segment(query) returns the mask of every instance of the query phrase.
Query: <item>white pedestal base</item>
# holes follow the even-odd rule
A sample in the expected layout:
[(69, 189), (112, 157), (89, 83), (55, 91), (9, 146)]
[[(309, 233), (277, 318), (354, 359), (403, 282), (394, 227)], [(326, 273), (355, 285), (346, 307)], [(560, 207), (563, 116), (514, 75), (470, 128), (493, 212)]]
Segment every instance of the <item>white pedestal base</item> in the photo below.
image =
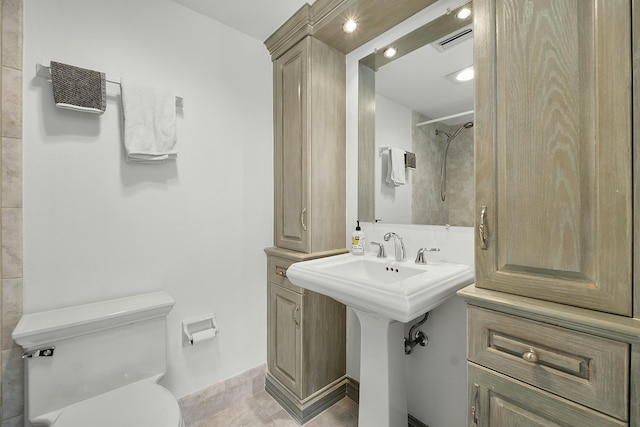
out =
[(404, 334), (404, 324), (356, 309), (355, 312), (360, 322), (361, 328), (361, 353), (360, 376), (359, 415), (358, 425), (364, 427), (391, 427), (406, 426), (408, 417), (405, 373)]

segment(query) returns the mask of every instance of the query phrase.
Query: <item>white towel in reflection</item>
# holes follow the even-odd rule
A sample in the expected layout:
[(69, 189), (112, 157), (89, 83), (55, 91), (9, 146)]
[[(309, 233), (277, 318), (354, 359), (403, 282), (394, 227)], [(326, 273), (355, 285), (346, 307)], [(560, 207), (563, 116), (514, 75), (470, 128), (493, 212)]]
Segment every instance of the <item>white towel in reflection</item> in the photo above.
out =
[(121, 85), (124, 120), (124, 142), (127, 162), (152, 163), (160, 163), (177, 157), (177, 150), (175, 146), (177, 141), (176, 132), (176, 118), (175, 95), (168, 91), (144, 86), (122, 78)]
[(405, 166), (404, 155), (405, 151), (401, 149), (395, 148), (390, 148), (389, 151), (388, 164), (386, 182), (391, 186), (398, 186), (402, 185), (406, 183), (405, 176)]

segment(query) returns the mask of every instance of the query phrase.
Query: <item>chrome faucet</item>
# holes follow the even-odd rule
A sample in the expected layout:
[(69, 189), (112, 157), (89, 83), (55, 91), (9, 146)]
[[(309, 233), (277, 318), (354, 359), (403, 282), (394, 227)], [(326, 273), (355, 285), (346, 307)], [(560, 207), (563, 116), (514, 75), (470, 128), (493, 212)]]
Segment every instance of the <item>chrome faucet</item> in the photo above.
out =
[(386, 258), (386, 254), (384, 244), (376, 242), (369, 242), (373, 245), (377, 245), (378, 247), (377, 258)]
[(420, 248), (417, 253), (417, 255), (415, 261), (416, 264), (427, 264), (427, 258), (426, 260), (425, 252), (429, 252), (440, 251), (440, 249), (438, 248)]
[(406, 251), (403, 240), (400, 236), (393, 232), (388, 232), (383, 236), (384, 240), (388, 242), (392, 236), (394, 239), (395, 253), (395, 257), (396, 261), (404, 261), (406, 258)]

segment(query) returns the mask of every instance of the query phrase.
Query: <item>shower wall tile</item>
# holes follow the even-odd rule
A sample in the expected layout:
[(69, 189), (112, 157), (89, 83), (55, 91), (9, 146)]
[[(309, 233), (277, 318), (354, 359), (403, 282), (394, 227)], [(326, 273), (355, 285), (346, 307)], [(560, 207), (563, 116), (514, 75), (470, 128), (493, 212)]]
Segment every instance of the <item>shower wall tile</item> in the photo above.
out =
[(6, 279), (2, 280), (2, 306), (1, 310), (2, 316), (2, 350), (7, 350), (17, 346), (12, 339), (11, 335), (22, 315), (23, 301), (23, 281), (20, 277), (19, 279)]
[(1, 383), (2, 387), (2, 395), (3, 409), (2, 414), (3, 420), (2, 425), (5, 425), (4, 420), (9, 420), (16, 417), (22, 416), (24, 412), (24, 400), (23, 395), (24, 391), (23, 372), (23, 361), (21, 357), (22, 353), (21, 349), (16, 347), (10, 350), (6, 350), (2, 351), (2, 362), (3, 374)]
[(2, 208), (2, 233), (1, 237), (2, 245), (2, 279), (22, 278), (23, 259), (22, 246), (22, 209), (16, 208)]
[(22, 39), (23, 13), (23, 0), (4, 0), (2, 3), (2, 65), (8, 67), (20, 70), (22, 69), (22, 59), (23, 43)]
[(20, 415), (7, 420), (2, 421), (2, 427), (23, 427), (24, 425), (24, 419), (23, 415)]
[[(436, 135), (436, 129), (451, 133), (455, 132), (458, 126), (447, 126), (440, 122), (414, 128), (412, 145), (417, 158), (417, 168), (413, 175), (412, 188), (412, 223), (417, 224), (473, 226), (474, 195), (473, 150), (473, 131), (464, 131), (450, 144), (447, 159), (446, 197), (444, 203), (441, 199), (441, 170), (444, 159), (444, 153), (447, 137), (442, 134)], [(413, 113), (413, 123), (429, 120), (429, 118), (417, 113)]]
[(2, 66), (2, 137), (22, 138), (22, 72), (18, 69)]
[(192, 394), (184, 397), (179, 400), (185, 422), (185, 425), (192, 425), (221, 411), (264, 390), (264, 380), (266, 369), (266, 364), (264, 364)]
[(5, 208), (18, 208), (22, 207), (22, 140), (13, 138), (2, 138), (2, 155), (1, 159), (2, 179), (2, 189), (1, 193), (2, 201), (1, 207)]

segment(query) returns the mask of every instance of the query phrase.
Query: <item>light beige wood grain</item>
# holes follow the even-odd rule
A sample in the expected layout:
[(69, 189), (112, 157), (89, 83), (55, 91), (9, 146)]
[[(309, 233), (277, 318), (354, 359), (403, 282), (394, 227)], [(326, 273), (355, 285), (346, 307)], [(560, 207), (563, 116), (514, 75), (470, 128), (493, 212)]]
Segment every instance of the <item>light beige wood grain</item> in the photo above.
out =
[[(341, 1), (329, 0), (331, 8), (324, 7), (327, 1), (317, 0), (312, 6), (312, 10), (314, 23), (313, 28), (314, 37), (332, 46), (343, 53), (348, 53), (386, 31), (402, 21), (435, 2), (435, 0), (395, 0), (391, 2), (387, 0), (351, 0)], [(342, 24), (353, 17), (358, 21), (359, 27), (354, 33), (347, 34), (342, 31)]]
[(303, 387), (303, 397), (309, 396), (336, 380), (343, 377), (346, 372), (346, 306), (326, 296), (308, 290), (304, 298), (303, 333), (302, 341)]
[[(305, 5), (280, 26), (264, 43), (274, 60), (278, 58), (298, 42), (308, 36), (313, 36), (344, 53), (348, 53), (435, 2), (435, 0), (398, 0), (391, 2), (384, 0), (317, 0), (311, 6)], [(358, 31), (348, 34), (342, 31), (342, 25), (350, 18), (355, 18), (359, 24)]]
[(266, 47), (271, 55), (272, 61), (276, 60), (301, 40), (312, 34), (312, 12), (310, 4), (305, 4), (276, 30), (275, 32), (266, 39), (264, 43)]
[(308, 124), (306, 119), (308, 104), (309, 40), (305, 39), (277, 60), (274, 64), (274, 198), (275, 205), (274, 220), (274, 241), (277, 246), (300, 251), (310, 252), (309, 237), (303, 226), (305, 219), (301, 219), (307, 206), (308, 171), (307, 132)]
[(269, 331), (268, 348), (268, 364), (269, 372), (298, 396), (302, 398), (302, 379), (301, 375), (302, 365), (302, 331), (299, 324), (303, 308), (302, 303), (302, 295), (277, 285), (269, 283), (268, 288), (269, 297), (268, 314), (268, 327)]
[[(565, 398), (623, 420), (628, 420), (629, 363), (630, 349), (628, 344), (549, 325), (493, 311), (470, 306), (468, 310), (469, 360)], [(539, 359), (536, 363), (525, 360), (523, 356), (527, 352), (534, 352)]]
[[(294, 394), (299, 404), (307, 398), (324, 399), (316, 394), (344, 376), (346, 372), (346, 309), (344, 305), (326, 296), (299, 287), (291, 283), (286, 277), (286, 269), (294, 262), (302, 261), (302, 257), (309, 259), (320, 257), (321, 253), (303, 254), (276, 248), (267, 248), (268, 258), (268, 281), (269, 297), (267, 314), (268, 318), (267, 357), (269, 373)], [(335, 388), (329, 388), (329, 393), (336, 393)], [(323, 254), (327, 255), (342, 251), (331, 251)], [(289, 394), (284, 393), (279, 397), (283, 399)], [(293, 407), (297, 407), (295, 402), (288, 402)], [(310, 403), (309, 407), (317, 407)]]
[[(631, 4), (632, 6), (632, 40), (633, 88), (633, 167), (634, 175), (633, 179), (634, 197), (634, 202), (633, 206), (634, 212), (634, 236), (640, 236), (640, 180), (637, 171), (640, 171), (640, 0), (633, 0)], [(634, 316), (640, 318), (640, 273), (640, 239), (635, 238), (633, 248), (634, 260), (633, 258), (634, 306)]]
[(628, 343), (640, 344), (640, 319), (600, 312), (547, 301), (479, 288), (473, 284), (460, 290), (457, 294), (463, 298), (469, 304), (555, 325), (598, 336)]
[(312, 253), (307, 253), (296, 251), (275, 247), (268, 247), (264, 249), (264, 250), (267, 255), (271, 255), (284, 258), (293, 262), (303, 261), (308, 260), (343, 254), (348, 252), (346, 248), (342, 248), (333, 250), (324, 251), (320, 251)]
[[(592, 427), (628, 426), (626, 422), (616, 419), (539, 389), (473, 363), (468, 363), (468, 370), (469, 393), (468, 391), (469, 407), (473, 405), (477, 408), (478, 426), (487, 427), (504, 427), (508, 426), (529, 427), (569, 426)], [(475, 426), (469, 408), (469, 427)]]
[(629, 425), (633, 427), (640, 426), (640, 404), (637, 403), (640, 402), (640, 344), (633, 344), (631, 347), (631, 360), (630, 369), (631, 373), (630, 382), (630, 421)]
[(346, 193), (346, 60), (343, 54), (324, 43), (312, 38), (310, 56), (309, 107), (307, 111), (308, 132), (307, 149), (310, 186), (307, 213), (307, 222), (310, 233), (310, 253), (345, 248)]
[(367, 65), (360, 63), (358, 79), (358, 220), (365, 222), (373, 222), (375, 218), (375, 162), (377, 157), (375, 147), (375, 71)]
[(345, 122), (346, 106), (345, 59), (343, 54), (308, 36), (275, 61), (274, 70), (275, 91), (274, 96), (274, 241), (276, 246), (308, 253), (344, 248), (345, 244), (346, 177), (345, 162)]
[(618, 53), (630, 52), (628, 0), (585, 2), (550, 0), (532, 2), (520, 0), (500, 1), (482, 0), (474, 2), (477, 26), (475, 50), (476, 82), (476, 208), (488, 206), (489, 250), (476, 250), (477, 286), (631, 316), (631, 149), (630, 56)]
[(447, 13), (432, 20), (418, 28), (408, 33), (389, 43), (387, 46), (392, 46), (397, 49), (397, 53), (391, 58), (387, 58), (384, 54), (385, 46), (378, 46), (376, 51), (359, 60), (361, 65), (365, 65), (376, 71), (383, 66), (388, 64), (424, 46), (450, 34), (472, 23), (472, 15), (464, 19), (460, 19), (456, 16), (459, 11), (464, 8), (473, 9), (473, 2), (469, 2), (452, 9)]

